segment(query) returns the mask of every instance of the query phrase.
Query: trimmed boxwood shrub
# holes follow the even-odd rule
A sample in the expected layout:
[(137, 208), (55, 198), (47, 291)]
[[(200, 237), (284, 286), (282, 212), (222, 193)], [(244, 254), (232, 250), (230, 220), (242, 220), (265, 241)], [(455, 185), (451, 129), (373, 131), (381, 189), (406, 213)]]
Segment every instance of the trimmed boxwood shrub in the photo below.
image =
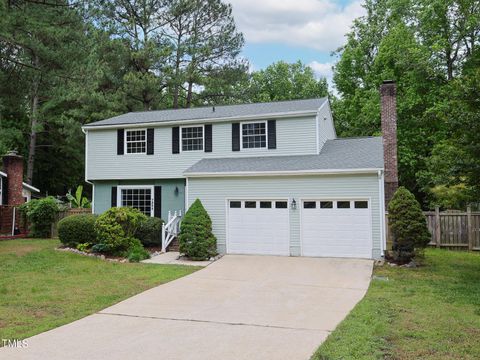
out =
[(135, 237), (140, 240), (141, 243), (145, 246), (161, 246), (161, 237), (162, 225), (164, 222), (162, 219), (154, 217), (148, 217), (145, 221), (141, 222), (135, 234)]
[(404, 187), (400, 187), (395, 193), (390, 202), (388, 208), (389, 212), (388, 216), (393, 238), (393, 248), (392, 246), (394, 260), (404, 263), (409, 261), (425, 248), (428, 244), (430, 240), (430, 234), (427, 226), (426, 219), (422, 212), (419, 202), (415, 198), (413, 194)]
[(216, 249), (216, 238), (212, 232), (212, 224), (211, 219), (199, 199), (197, 199), (190, 207), (184, 217), (181, 224), (181, 230), (178, 238), (179, 240), (179, 251), (193, 260), (205, 260), (217, 254)]
[(31, 225), (31, 236), (41, 238), (48, 238), (51, 234), (51, 226), (60, 210), (56, 199), (50, 196), (45, 198), (30, 201), (21, 205), (19, 209), (21, 213), (25, 215)]
[(116, 255), (122, 255), (135, 244), (135, 235), (141, 223), (147, 220), (147, 217), (137, 209), (126, 207), (115, 207), (108, 210), (97, 218), (95, 226), (96, 235), (98, 246), (94, 246), (94, 250)]
[(58, 235), (61, 242), (65, 245), (71, 247), (77, 247), (77, 245), (85, 243), (96, 243), (96, 237), (95, 226), (96, 216), (91, 214), (80, 214), (78, 215), (73, 215), (66, 217), (59, 221), (58, 226)]

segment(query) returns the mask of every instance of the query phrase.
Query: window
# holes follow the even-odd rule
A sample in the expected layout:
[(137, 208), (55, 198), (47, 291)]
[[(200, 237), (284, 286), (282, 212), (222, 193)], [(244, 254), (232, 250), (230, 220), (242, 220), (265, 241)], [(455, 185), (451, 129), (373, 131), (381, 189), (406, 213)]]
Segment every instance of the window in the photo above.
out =
[(329, 209), (333, 208), (333, 202), (331, 201), (321, 201), (320, 204), (320, 208), (327, 208)]
[(153, 210), (152, 208), (153, 204), (152, 187), (144, 188), (121, 188), (120, 199), (120, 206), (131, 207), (135, 208), (139, 210), (147, 216), (153, 216)]
[(343, 208), (341, 209), (350, 208), (350, 201), (337, 201), (337, 208)]
[(245, 208), (256, 208), (256, 202), (254, 201), (245, 201)]
[(261, 201), (260, 204), (260, 208), (272, 208), (272, 204), (271, 201)]
[(355, 201), (355, 208), (365, 209), (368, 208), (368, 201)]
[(202, 151), (204, 147), (204, 135), (203, 126), (197, 126), (193, 127), (181, 127), (182, 145), (182, 151)]
[(285, 209), (289, 206), (288, 205), (287, 201), (276, 201), (275, 206), (278, 209)]
[(146, 130), (144, 129), (142, 130), (126, 130), (125, 145), (126, 143), (126, 154), (141, 154), (146, 153)]
[(244, 149), (253, 148), (265, 148), (267, 144), (266, 129), (266, 122), (257, 122), (255, 123), (246, 123), (242, 124), (242, 146)]
[(230, 208), (241, 208), (241, 201), (230, 201)]
[(316, 202), (314, 201), (307, 201), (303, 203), (304, 210), (305, 209), (309, 209), (316, 208)]

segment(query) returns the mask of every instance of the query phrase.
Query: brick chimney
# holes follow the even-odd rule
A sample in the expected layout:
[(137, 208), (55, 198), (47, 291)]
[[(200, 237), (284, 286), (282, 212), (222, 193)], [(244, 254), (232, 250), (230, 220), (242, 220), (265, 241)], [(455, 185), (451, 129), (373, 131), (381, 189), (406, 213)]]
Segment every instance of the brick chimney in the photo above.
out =
[(23, 158), (18, 155), (16, 151), (12, 151), (3, 157), (3, 169), (7, 176), (7, 205), (19, 205), (24, 203), (24, 198), (22, 193), (23, 187)]
[(398, 173), (397, 150), (397, 122), (396, 99), (396, 85), (394, 81), (390, 80), (385, 80), (380, 88), (381, 106), (381, 123), (383, 139), (384, 162), (385, 200), (385, 205), (388, 210), (388, 204), (398, 187)]

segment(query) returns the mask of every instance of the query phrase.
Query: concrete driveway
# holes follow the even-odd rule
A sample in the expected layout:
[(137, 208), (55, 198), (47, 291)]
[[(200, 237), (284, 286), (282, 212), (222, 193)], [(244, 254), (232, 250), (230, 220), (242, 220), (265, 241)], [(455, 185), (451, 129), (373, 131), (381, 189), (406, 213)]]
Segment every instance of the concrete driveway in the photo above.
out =
[(0, 358), (17, 359), (77, 359), (81, 360), (110, 359), (286, 359), (308, 359), (319, 345), (364, 295), (368, 287), (372, 270), (372, 261), (352, 259), (313, 258), (228, 255), (209, 266), (191, 275), (146, 291), (95, 314), (69, 324), (30, 338), (27, 348), (0, 348)]

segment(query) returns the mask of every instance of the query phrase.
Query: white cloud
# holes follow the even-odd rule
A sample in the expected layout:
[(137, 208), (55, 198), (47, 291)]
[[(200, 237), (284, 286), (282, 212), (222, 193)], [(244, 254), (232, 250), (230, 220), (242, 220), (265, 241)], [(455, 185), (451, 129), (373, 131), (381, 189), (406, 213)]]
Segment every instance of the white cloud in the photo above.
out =
[(348, 32), (353, 20), (357, 17), (362, 16), (365, 11), (361, 6), (362, 0), (354, 0), (346, 6), (342, 6), (331, 0), (230, 0), (233, 7), (233, 13), (239, 30), (243, 32), (247, 42), (256, 43), (275, 42), (286, 43), (290, 45), (304, 46), (322, 51), (333, 51), (344, 43), (344, 35)]
[(333, 63), (327, 62), (325, 63), (321, 63), (316, 61), (313, 61), (308, 64), (307, 64), (314, 72), (317, 77), (320, 78), (324, 77), (327, 81), (329, 86), (329, 89), (335, 93), (336, 95), (336, 91), (333, 82), (333, 68), (332, 70)]

